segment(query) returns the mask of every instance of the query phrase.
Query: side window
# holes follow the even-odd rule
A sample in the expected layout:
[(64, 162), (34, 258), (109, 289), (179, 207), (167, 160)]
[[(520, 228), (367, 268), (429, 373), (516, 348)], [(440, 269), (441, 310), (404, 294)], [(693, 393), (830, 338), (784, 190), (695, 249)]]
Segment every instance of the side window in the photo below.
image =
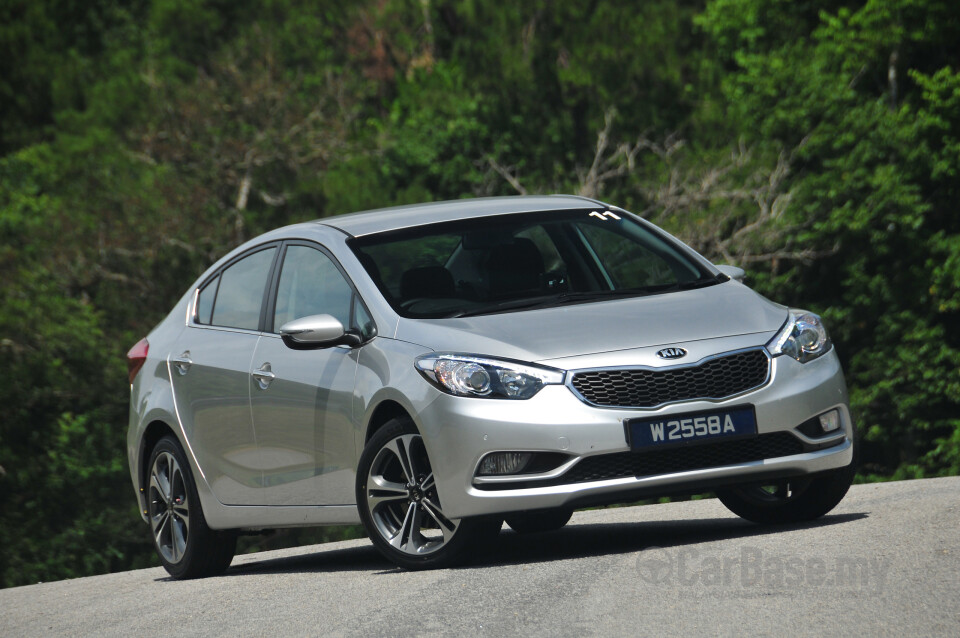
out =
[(259, 330), (259, 322), (264, 291), (275, 254), (277, 248), (273, 247), (255, 253), (233, 264), (221, 273), (219, 286), (212, 310), (212, 325), (253, 330)]
[(290, 321), (307, 316), (321, 314), (329, 314), (340, 320), (347, 329), (351, 325), (351, 304), (353, 297), (353, 291), (335, 264), (323, 252), (306, 246), (292, 245), (287, 248), (278, 286), (273, 328), (276, 333), (281, 326)]
[(660, 256), (636, 242), (613, 231), (593, 225), (577, 224), (579, 228), (589, 242), (606, 273), (611, 277), (616, 288), (630, 288), (677, 283), (678, 279), (668, 262)]
[(364, 341), (370, 339), (376, 335), (376, 330), (374, 322), (358, 296), (354, 296), (354, 321), (356, 326), (359, 330), (361, 336)]
[(219, 282), (219, 274), (203, 288), (199, 291), (196, 307), (196, 313), (195, 318), (197, 323), (208, 325), (211, 323), (213, 306)]

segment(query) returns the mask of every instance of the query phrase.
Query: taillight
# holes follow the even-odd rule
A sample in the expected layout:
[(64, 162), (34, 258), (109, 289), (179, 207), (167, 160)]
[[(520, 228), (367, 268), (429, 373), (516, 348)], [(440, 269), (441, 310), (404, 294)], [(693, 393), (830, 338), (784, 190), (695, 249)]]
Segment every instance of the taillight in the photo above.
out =
[(130, 384), (132, 384), (136, 376), (145, 363), (149, 349), (148, 341), (145, 337), (135, 344), (127, 353), (127, 360)]

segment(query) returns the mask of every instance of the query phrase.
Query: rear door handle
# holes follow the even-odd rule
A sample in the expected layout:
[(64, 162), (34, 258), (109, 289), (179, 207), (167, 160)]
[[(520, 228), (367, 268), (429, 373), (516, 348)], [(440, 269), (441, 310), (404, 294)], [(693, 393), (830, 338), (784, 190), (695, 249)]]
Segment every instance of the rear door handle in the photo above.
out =
[(176, 369), (180, 375), (185, 375), (189, 370), (193, 362), (190, 356), (190, 352), (186, 351), (172, 361)]
[(269, 362), (267, 362), (251, 373), (261, 390), (266, 390), (275, 378), (275, 374), (271, 370), (271, 366)]

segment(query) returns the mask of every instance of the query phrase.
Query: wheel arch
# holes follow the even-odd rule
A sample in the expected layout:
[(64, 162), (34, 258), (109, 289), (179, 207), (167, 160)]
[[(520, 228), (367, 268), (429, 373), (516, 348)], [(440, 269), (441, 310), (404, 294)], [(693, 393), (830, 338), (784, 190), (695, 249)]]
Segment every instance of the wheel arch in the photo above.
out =
[(146, 517), (146, 499), (145, 490), (148, 482), (149, 464), (150, 456), (155, 446), (164, 436), (170, 435), (177, 437), (174, 429), (166, 422), (159, 420), (153, 420), (146, 427), (141, 435), (137, 458), (136, 474), (138, 479), (138, 491), (141, 515)]
[(375, 407), (368, 421), (363, 443), (366, 445), (376, 432), (392, 419), (405, 417), (413, 421), (410, 411), (398, 402), (392, 399), (385, 399)]

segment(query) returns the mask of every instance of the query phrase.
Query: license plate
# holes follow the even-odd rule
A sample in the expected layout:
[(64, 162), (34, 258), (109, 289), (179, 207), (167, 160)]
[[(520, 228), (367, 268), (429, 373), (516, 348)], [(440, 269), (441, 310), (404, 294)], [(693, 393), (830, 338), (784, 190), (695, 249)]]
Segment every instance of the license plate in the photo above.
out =
[(727, 439), (755, 435), (757, 431), (755, 409), (753, 405), (729, 409), (706, 411), (626, 420), (626, 427), (630, 445), (633, 450), (648, 450), (654, 447), (658, 448), (692, 444), (717, 439)]

